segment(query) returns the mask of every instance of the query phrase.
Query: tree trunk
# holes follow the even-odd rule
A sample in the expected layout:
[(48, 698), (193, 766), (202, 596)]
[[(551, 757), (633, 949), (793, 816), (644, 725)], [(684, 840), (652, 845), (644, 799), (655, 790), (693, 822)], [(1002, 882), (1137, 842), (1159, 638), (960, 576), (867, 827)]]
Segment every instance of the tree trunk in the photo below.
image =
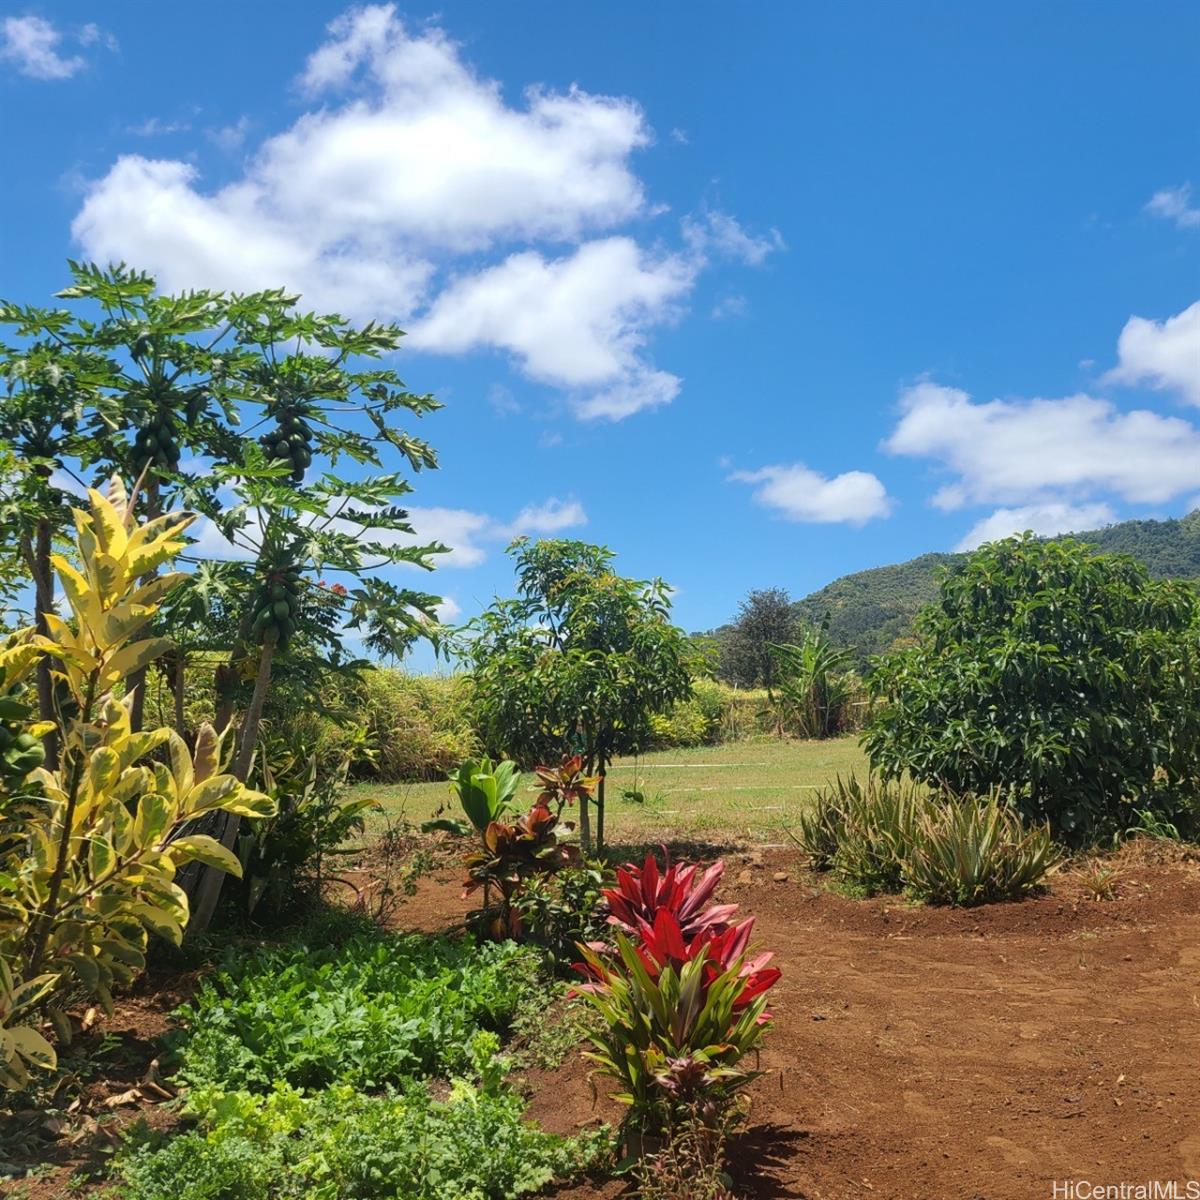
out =
[(591, 851), (591, 833), (589, 803), (587, 796), (581, 796), (579, 803), (579, 813), (580, 843), (582, 852), (585, 856)]
[[(31, 573), (35, 589), (35, 627), (38, 635), (49, 636), (46, 615), (54, 610), (53, 578), (50, 560), (52, 549), (52, 528), (48, 518), (39, 518), (36, 523)], [(39, 716), (41, 720), (54, 722), (57, 729), (52, 672), (53, 661), (47, 656), (42, 656), (38, 662), (36, 674)], [(57, 732), (52, 731), (44, 738), (47, 768), (53, 769), (57, 762), (59, 749)]]
[[(149, 665), (140, 668), (130, 676), (127, 687), (132, 699), (130, 714), (131, 730), (136, 733), (142, 730), (144, 722), (146, 685)], [(161, 501), (160, 484), (157, 477), (151, 476), (146, 488), (146, 519), (150, 521), (161, 514)], [(143, 577), (142, 582), (148, 582), (155, 572)]]
[(185, 718), (185, 690), (186, 664), (182, 652), (176, 650), (177, 657), (173, 665), (172, 681), (174, 712), (174, 727), (181, 737), (187, 740), (187, 734)]
[(606, 770), (607, 764), (603, 755), (600, 760), (599, 777), (596, 796), (597, 819), (596, 826), (596, 853), (599, 857), (603, 854), (605, 841), (605, 800)]
[[(237, 747), (231, 773), (243, 783), (247, 781), (252, 763), (266, 698), (269, 689), (272, 667), (277, 641), (277, 633), (273, 628), (264, 641), (252, 698), (239, 731)], [(205, 866), (196, 884), (193, 910), (189, 924), (189, 934), (202, 933), (206, 931), (213, 917), (225, 876), (224, 872)], [(226, 813), (223, 817), (223, 830), (214, 834), (226, 849), (233, 850), (241, 818), (234, 814)]]

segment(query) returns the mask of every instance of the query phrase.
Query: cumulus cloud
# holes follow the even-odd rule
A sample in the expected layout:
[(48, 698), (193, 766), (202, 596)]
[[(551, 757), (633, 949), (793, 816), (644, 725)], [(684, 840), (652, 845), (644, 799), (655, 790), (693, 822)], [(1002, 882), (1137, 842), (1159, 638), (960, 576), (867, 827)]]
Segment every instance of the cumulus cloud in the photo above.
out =
[(931, 459), (954, 478), (934, 495), (934, 504), (949, 511), (973, 503), (1023, 504), (1085, 497), (1107, 491), (1132, 502), (1161, 503), (1200, 485), (1200, 432), (1189, 421), (1144, 410), (1121, 412), (1111, 402), (1082, 394), (1059, 399), (974, 401), (965, 391), (924, 381), (902, 393), (900, 420), (884, 447), (895, 454)]
[(1113, 382), (1129, 384), (1145, 383), (1157, 389), (1178, 391), (1188, 403), (1200, 405), (1200, 300), (1179, 313), (1160, 322), (1138, 316), (1131, 317), (1122, 330), (1118, 342), (1118, 364), (1106, 377)]
[(1100, 528), (1116, 520), (1116, 514), (1108, 504), (1102, 502), (1074, 505), (1061, 502), (1048, 502), (1040, 504), (999, 509), (976, 523), (954, 548), (960, 551), (972, 550), (985, 543), (1028, 531), (1043, 536)]
[(1178, 228), (1200, 228), (1200, 206), (1196, 206), (1191, 203), (1192, 188), (1189, 182), (1179, 186), (1162, 189), (1155, 193), (1145, 207), (1147, 212), (1158, 217), (1172, 221)]
[(773, 509), (786, 519), (799, 522), (863, 524), (872, 518), (885, 517), (891, 512), (891, 502), (883, 484), (874, 474), (856, 470), (831, 477), (826, 477), (800, 463), (788, 465), (773, 465), (750, 471), (735, 471), (728, 478), (756, 486), (753, 495), (756, 502)]
[[(371, 540), (389, 545), (412, 546), (440, 543), (448, 547), (448, 552), (436, 557), (437, 567), (472, 568), (484, 562), (491, 548), (520, 535), (548, 535), (586, 524), (587, 518), (583, 505), (573, 498), (550, 497), (545, 502), (524, 506), (512, 520), (505, 521), (474, 510), (438, 506), (412, 507), (407, 510), (413, 533), (405, 534), (397, 531), (371, 530)], [(206, 517), (195, 523), (190, 532), (196, 543), (189, 555), (229, 560), (254, 558), (257, 530), (253, 529), (234, 544), (228, 541), (216, 525)], [(356, 523), (338, 518), (331, 526), (346, 533), (356, 533), (360, 528)]]
[(400, 544), (420, 545), (440, 541), (451, 549), (449, 553), (437, 557), (438, 567), (475, 567), (484, 561), (492, 547), (520, 535), (547, 535), (586, 524), (588, 515), (577, 500), (551, 497), (542, 503), (525, 506), (512, 521), (504, 521), (477, 511), (444, 507), (414, 507), (407, 510), (414, 533), (410, 535), (388, 534), (383, 539)]
[(567, 257), (549, 260), (532, 250), (513, 255), (498, 265), (452, 282), (409, 332), (416, 347), (456, 353), (488, 346), (511, 352), (531, 377), (576, 393), (575, 409), (584, 417), (617, 417), (671, 400), (680, 388), (678, 378), (650, 367), (640, 356), (650, 326), (671, 318), (674, 304), (691, 288), (696, 264), (676, 254), (654, 259), (629, 237), (617, 236), (586, 243)]
[(546, 535), (560, 532), (566, 529), (584, 525), (587, 521), (586, 511), (577, 500), (562, 500), (553, 496), (543, 504), (524, 506), (513, 521), (505, 527), (506, 534), (511, 537), (530, 535)]
[(706, 212), (685, 222), (680, 250), (649, 249), (615, 230), (624, 222), (655, 216), (631, 163), (653, 139), (640, 105), (628, 98), (531, 86), (516, 100), (476, 72), (443, 30), (405, 24), (390, 4), (354, 9), (331, 23), (326, 41), (309, 56), (299, 82), (313, 104), (294, 124), (249, 151), (243, 174), (223, 186), (208, 187), (193, 161), (124, 154), (87, 192), (72, 231), (88, 258), (137, 262), (169, 289), (210, 285), (240, 290), (279, 285), (303, 293), (306, 303), (363, 318), (399, 319), (409, 326), (414, 346), (438, 353), (504, 352), (526, 376), (566, 391), (580, 417), (616, 419), (672, 400), (681, 380), (650, 362), (647, 342), (655, 329), (676, 317), (699, 272), (720, 257), (756, 265), (783, 243), (777, 233), (758, 238), (726, 213)]
[[(0, 60), (11, 63), (19, 73), (33, 79), (51, 81), (67, 79), (78, 73), (86, 64), (84, 57), (78, 54), (63, 54), (64, 35), (48, 21), (38, 16), (28, 15), (19, 17), (6, 17), (0, 27)], [(102, 42), (113, 48), (114, 42), (94, 24), (84, 26), (72, 39), (80, 47)]]

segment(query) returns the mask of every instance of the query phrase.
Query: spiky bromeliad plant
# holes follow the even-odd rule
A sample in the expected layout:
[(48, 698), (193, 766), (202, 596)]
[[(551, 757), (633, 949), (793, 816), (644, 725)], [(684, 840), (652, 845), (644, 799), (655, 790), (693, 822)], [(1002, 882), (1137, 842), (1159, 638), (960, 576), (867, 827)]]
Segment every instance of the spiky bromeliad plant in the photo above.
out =
[[(171, 647), (169, 640), (137, 636), (153, 618), (164, 595), (181, 580), (179, 574), (152, 574), (182, 551), (191, 514), (167, 514), (137, 526), (132, 502), (117, 479), (106, 495), (90, 490), (90, 511), (74, 510), (78, 566), (59, 554), (52, 558), (71, 615), (45, 614), (48, 636), (24, 632), (0, 653), (3, 689), (10, 696), (48, 659), (57, 685), (57, 760), (17, 778), (0, 777), (0, 1087), (19, 1087), (28, 1080), (30, 1067), (53, 1068), (56, 1052), (33, 1024), (45, 1009), (62, 1039), (70, 1036), (70, 1024), (53, 1002), (68, 989), (82, 990), (110, 1009), (113, 985), (128, 982), (143, 966), (150, 932), (179, 944), (189, 916), (187, 897), (175, 881), (176, 869), (192, 859), (240, 875), (238, 860), (211, 837), (187, 832), (196, 818), (216, 810), (250, 816), (270, 815), (272, 802), (221, 770), (221, 741), (208, 725), (199, 730), (194, 751), (171, 729), (134, 733), (130, 719), (131, 696), (116, 698), (125, 681)], [(50, 732), (45, 722), (27, 727), (34, 737)]]

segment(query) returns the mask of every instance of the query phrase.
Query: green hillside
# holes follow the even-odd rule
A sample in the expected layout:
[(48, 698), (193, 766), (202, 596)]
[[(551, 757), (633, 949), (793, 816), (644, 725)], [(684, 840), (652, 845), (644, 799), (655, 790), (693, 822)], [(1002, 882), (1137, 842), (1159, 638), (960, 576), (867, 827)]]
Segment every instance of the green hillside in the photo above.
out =
[[(828, 613), (830, 635), (839, 644), (853, 649), (861, 661), (888, 648), (896, 639), (909, 633), (914, 614), (937, 595), (937, 568), (962, 558), (962, 554), (930, 553), (908, 561), (845, 575), (797, 602), (797, 609), (807, 622), (820, 623)], [(1128, 554), (1142, 561), (1153, 576), (1165, 578), (1200, 578), (1200, 509), (1180, 519), (1127, 521), (1104, 528), (1070, 535), (1098, 546), (1102, 551)]]

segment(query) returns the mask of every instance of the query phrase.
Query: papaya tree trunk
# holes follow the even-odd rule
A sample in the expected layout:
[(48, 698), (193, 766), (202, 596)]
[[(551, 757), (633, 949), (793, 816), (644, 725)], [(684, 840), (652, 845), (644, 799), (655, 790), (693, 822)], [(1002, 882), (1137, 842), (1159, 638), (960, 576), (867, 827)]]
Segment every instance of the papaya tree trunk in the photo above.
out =
[[(239, 731), (236, 752), (230, 773), (244, 783), (248, 780), (269, 687), (278, 635), (272, 628), (264, 639), (252, 697)], [(191, 934), (204, 933), (212, 922), (226, 873), (206, 866), (197, 881), (189, 930)], [(214, 834), (226, 849), (233, 850), (240, 824), (240, 816), (227, 812), (223, 817), (223, 828)]]
[[(130, 710), (131, 730), (136, 733), (143, 729), (144, 723), (146, 686), (148, 677), (149, 664), (137, 669), (130, 677), (127, 685), (128, 691), (132, 698)], [(146, 519), (151, 520), (161, 515), (162, 505), (159, 479), (152, 475), (146, 487)], [(156, 572), (151, 572), (141, 580), (147, 583)]]
[[(52, 528), (48, 518), (38, 518), (35, 528), (35, 538), (29, 565), (35, 591), (34, 600), (35, 629), (39, 635), (48, 636), (49, 632), (46, 615), (54, 610), (53, 579), (50, 557), (52, 552)], [(54, 722), (57, 730), (52, 673), (53, 661), (49, 656), (42, 656), (38, 662), (36, 675), (39, 717), (43, 721)], [(57, 732), (52, 731), (44, 738), (47, 766), (57, 763), (59, 749)]]

